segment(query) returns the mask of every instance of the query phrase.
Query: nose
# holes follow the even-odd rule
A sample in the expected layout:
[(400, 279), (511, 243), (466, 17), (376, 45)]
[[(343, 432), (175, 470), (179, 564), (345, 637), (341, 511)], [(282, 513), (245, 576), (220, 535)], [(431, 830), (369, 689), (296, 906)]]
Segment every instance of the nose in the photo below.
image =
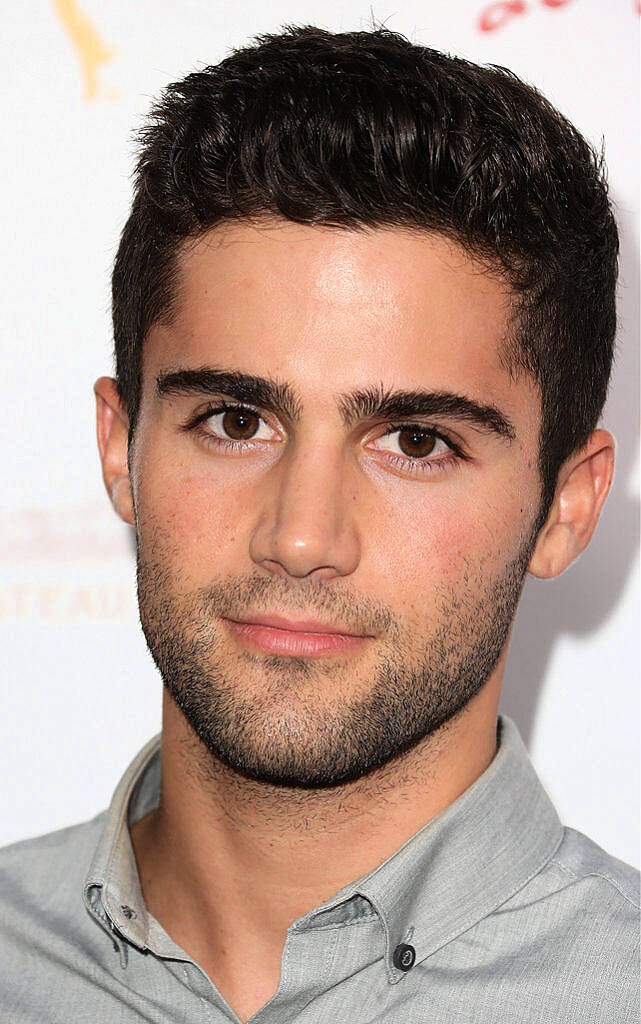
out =
[(327, 579), (349, 575), (356, 569), (360, 558), (360, 542), (348, 494), (348, 476), (342, 454), (327, 445), (325, 449), (310, 444), (301, 446), (283, 457), (271, 472), (261, 515), (250, 541), (250, 556), (257, 565), (276, 574), (299, 578)]

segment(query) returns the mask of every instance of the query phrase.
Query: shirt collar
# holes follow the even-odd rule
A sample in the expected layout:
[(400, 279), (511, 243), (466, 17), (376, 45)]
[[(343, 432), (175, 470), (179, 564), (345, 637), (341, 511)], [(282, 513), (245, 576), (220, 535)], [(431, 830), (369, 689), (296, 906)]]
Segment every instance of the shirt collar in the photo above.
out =
[[(292, 927), (296, 930), (327, 924), (327, 916), (350, 902), (369, 904), (378, 914), (385, 930), (387, 979), (394, 985), (405, 975), (393, 963), (394, 949), (403, 942), (414, 946), (416, 964), (494, 911), (535, 876), (552, 856), (562, 839), (562, 824), (537, 775), (514, 722), (504, 714), (498, 718), (498, 750), (487, 770), (453, 803), (436, 816), (376, 869), (346, 886), (331, 899), (302, 917)], [(160, 784), (160, 737), (156, 737), (143, 748), (126, 771), (115, 792), (85, 885), (85, 905), (104, 927), (103, 907), (113, 928), (140, 949), (152, 949), (157, 955), (175, 957), (178, 950), (145, 907), (128, 826), (158, 803)]]
[(130, 834), (129, 826), (158, 804), (160, 792), (160, 752), (161, 738), (158, 734), (146, 744), (130, 764), (117, 786), (107, 813), (105, 824), (84, 884), (84, 900), (87, 908), (103, 927), (107, 925), (140, 949), (151, 948), (152, 932), (155, 923), (145, 905)]
[(434, 818), (390, 858), (358, 884), (356, 889), (378, 909), (386, 928), (388, 977), (392, 983), (404, 976), (393, 964), (393, 951), (400, 942), (411, 942), (415, 949), (417, 963), (496, 910), (534, 877), (554, 854), (564, 834), (561, 822), (535, 771), (514, 721), (502, 715), (498, 723), (498, 752), (486, 771), (452, 804)]

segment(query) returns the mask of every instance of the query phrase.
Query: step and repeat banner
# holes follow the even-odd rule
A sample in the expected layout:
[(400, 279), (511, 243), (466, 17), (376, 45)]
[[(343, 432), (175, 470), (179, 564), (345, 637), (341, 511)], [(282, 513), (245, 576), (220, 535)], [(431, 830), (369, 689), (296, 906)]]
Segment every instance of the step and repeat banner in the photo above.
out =
[(618, 441), (615, 483), (593, 542), (576, 565), (556, 581), (528, 580), (514, 632), (501, 708), (514, 718), (564, 823), (584, 831), (615, 856), (639, 865), (638, 348), (639, 302), (639, 132), (638, 2), (624, 0), (511, 0), (495, 3), (470, 0), (406, 0), (402, 5), (352, 0), (278, 0), (269, 4), (191, 0), (34, 0), (27, 4), (9, 0), (0, 17), (0, 43), (6, 71), (0, 104), (3, 123), (3, 223), (1, 318), (3, 338), (0, 628), (2, 656), (0, 740), (0, 845), (89, 818), (105, 807), (128, 760), (160, 726), (161, 685), (137, 621), (133, 537), (112, 511), (103, 489), (95, 446), (93, 380), (112, 370), (109, 275), (130, 200), (134, 130), (164, 84), (220, 59), (253, 36), (291, 24), (314, 24), (337, 32), (385, 25), (418, 42), (480, 62), (505, 65), (538, 87), (598, 146), (604, 138), (611, 191), (617, 208), (622, 240), (618, 358), (604, 422)]

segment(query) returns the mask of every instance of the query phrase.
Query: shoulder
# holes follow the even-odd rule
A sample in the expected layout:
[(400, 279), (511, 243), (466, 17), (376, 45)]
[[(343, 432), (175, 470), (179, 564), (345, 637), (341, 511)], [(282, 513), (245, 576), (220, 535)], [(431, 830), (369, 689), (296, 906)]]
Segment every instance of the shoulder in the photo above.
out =
[(93, 819), (39, 836), (23, 840), (0, 848), (0, 893), (4, 882), (11, 880), (15, 881), (19, 877), (37, 877), (40, 873), (46, 878), (57, 867), (66, 871), (86, 853), (91, 857), (103, 827), (107, 811), (103, 811)]
[(632, 866), (614, 857), (581, 832), (565, 827), (561, 844), (548, 864), (548, 869), (560, 871), (565, 878), (567, 887), (582, 883), (587, 897), (594, 904), (602, 903), (604, 909), (616, 910), (619, 915), (629, 915), (636, 920), (639, 914), (640, 902), (640, 872)]
[(32, 925), (45, 907), (51, 912), (56, 908), (73, 907), (82, 900), (82, 887), (103, 829), (107, 812), (105, 811), (89, 821), (43, 835), (18, 842), (0, 849), (0, 916), (6, 925), (12, 923), (14, 927), (19, 927), (19, 918), (30, 918)]
[(565, 827), (559, 846), (542, 869), (496, 911), (494, 926), (515, 936), (519, 955), (536, 962), (536, 988), (558, 1011), (560, 1020), (572, 1008), (573, 1020), (615, 1021), (634, 1020), (638, 1011), (639, 963), (639, 872), (633, 867), (614, 857), (581, 832)]
[(69, 1005), (82, 995), (93, 1000), (104, 980), (100, 957), (102, 946), (98, 939), (99, 929), (87, 910), (83, 897), (84, 885), (104, 828), (107, 811), (92, 820), (18, 843), (0, 849), (0, 957), (2, 981), (0, 988), (0, 1019), (22, 1024), (69, 1020)]
[[(509, 998), (527, 1014), (534, 1005), (545, 1009), (546, 1019), (601, 1024), (638, 1021), (639, 1003), (639, 871), (614, 857), (585, 835), (566, 826), (552, 856), (503, 903), (477, 926), (475, 946), (485, 948), (491, 974), (499, 980), (503, 998)], [(514, 1013), (515, 1020), (532, 1018)]]
[(535, 874), (500, 910), (521, 911), (545, 930), (551, 925), (565, 945), (569, 944), (576, 949), (591, 947), (598, 939), (602, 961), (606, 953), (605, 942), (613, 954), (617, 946), (625, 961), (631, 963), (629, 952), (638, 946), (638, 931), (640, 896), (640, 875), (637, 869), (611, 855), (583, 833), (565, 826), (558, 848), (541, 870)]

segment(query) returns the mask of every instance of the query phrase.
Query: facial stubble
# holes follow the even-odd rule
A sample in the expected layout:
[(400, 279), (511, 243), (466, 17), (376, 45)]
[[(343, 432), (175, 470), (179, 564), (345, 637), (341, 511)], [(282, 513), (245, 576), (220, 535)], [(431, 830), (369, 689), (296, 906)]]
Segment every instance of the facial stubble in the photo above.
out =
[[(324, 789), (359, 779), (411, 750), (461, 712), (488, 680), (508, 639), (534, 540), (530, 537), (499, 574), (489, 579), (467, 563), (457, 587), (435, 587), (431, 628), (420, 634), (400, 622), (385, 605), (355, 594), (342, 584), (290, 579), (269, 574), (227, 577), (200, 591), (188, 592), (169, 555), (168, 539), (156, 534), (148, 546), (155, 556), (147, 557), (138, 539), (137, 570), (140, 617), (147, 644), (170, 695), (212, 759), (248, 779), (280, 787)], [(220, 619), (276, 610), (297, 612), (347, 624), (354, 632), (375, 635), (376, 655), (369, 663), (366, 693), (349, 699), (351, 676), (359, 670), (350, 658), (312, 659), (259, 655), (236, 649)]]

